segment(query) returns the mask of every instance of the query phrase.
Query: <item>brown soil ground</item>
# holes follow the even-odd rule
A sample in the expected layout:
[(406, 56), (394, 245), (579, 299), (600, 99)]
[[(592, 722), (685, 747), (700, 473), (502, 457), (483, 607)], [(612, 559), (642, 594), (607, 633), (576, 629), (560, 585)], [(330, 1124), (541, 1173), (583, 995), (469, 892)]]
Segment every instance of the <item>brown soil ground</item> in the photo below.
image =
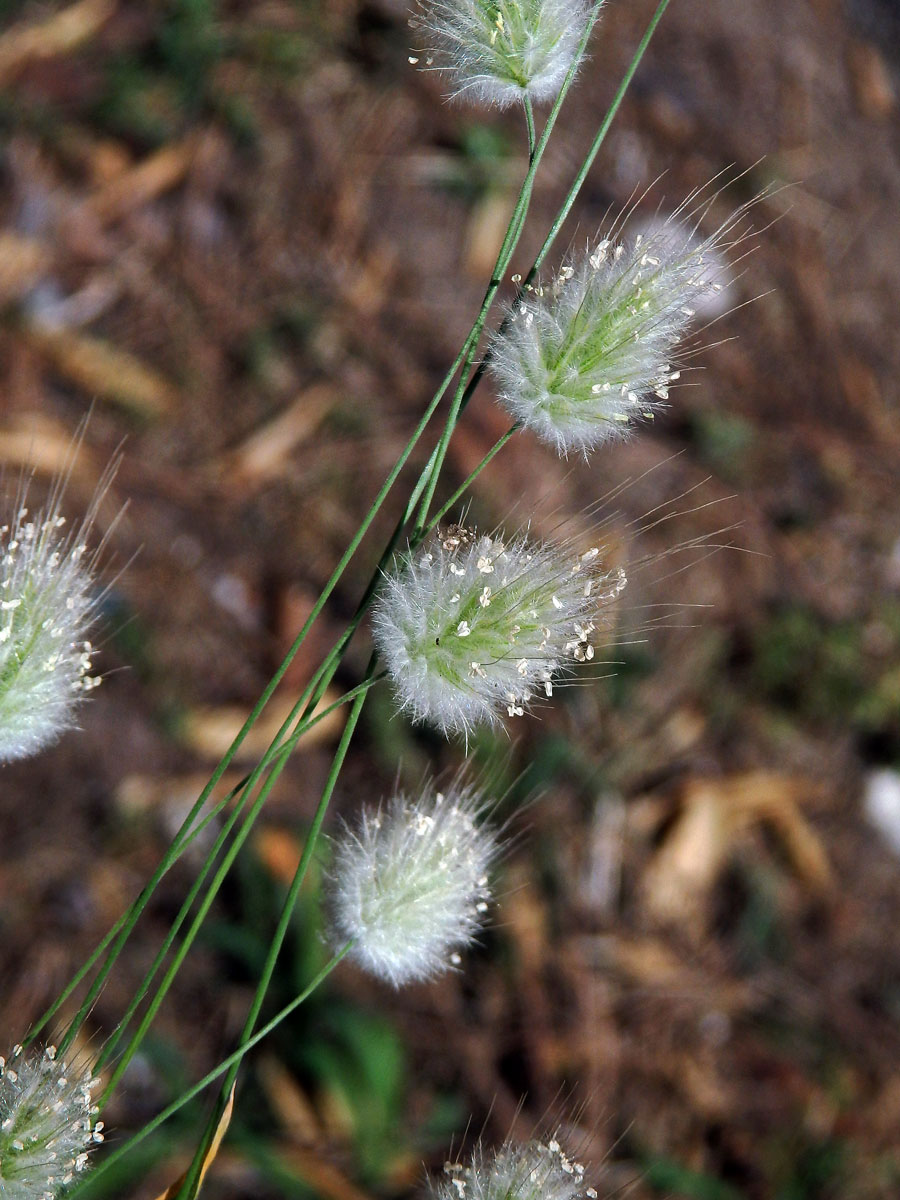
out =
[[(863, 810), (874, 771), (900, 770), (900, 241), (900, 14), (891, 0), (672, 0), (559, 243), (576, 245), (637, 195), (637, 220), (663, 212), (725, 170), (741, 176), (712, 202), (710, 221), (765, 188), (731, 302), (668, 410), (631, 442), (566, 465), (524, 434), (500, 455), (475, 487), (473, 517), (590, 534), (587, 506), (631, 480), (603, 510), (610, 549), (634, 572), (621, 622), (626, 631), (665, 611), (659, 627), (610, 652), (612, 676), (575, 689), (497, 742), (506, 778), (530, 767), (538, 797), (512, 823), (519, 837), (503, 868), (497, 923), (459, 977), (392, 995), (343, 967), (328, 996), (346, 1024), (329, 1033), (327, 1004), (249, 1065), (233, 1134), (205, 1187), (209, 1197), (400, 1194), (416, 1185), (422, 1159), (440, 1165), (450, 1129), (499, 1138), (560, 1121), (591, 1167), (601, 1195), (868, 1199), (896, 1195), (900, 1177), (900, 859)], [(411, 36), (401, 1), (80, 0), (74, 6), (6, 2), (0, 44), (0, 123), (5, 134), (0, 195), (0, 457), (11, 480), (32, 460), (38, 497), (85, 412), (92, 411), (66, 500), (76, 516), (120, 443), (124, 456), (99, 524), (128, 504), (110, 539), (101, 667), (108, 676), (73, 732), (47, 753), (0, 773), (0, 1040), (14, 1043), (139, 889), (234, 729), (278, 664), (469, 328), (526, 163), (520, 119), (446, 104), (441, 80), (406, 63)], [(256, 961), (336, 747), (340, 719), (312, 736), (281, 777), (239, 870), (110, 1111), (108, 1123), (127, 1132), (230, 1049), (244, 1017)], [(612, 0), (546, 158), (514, 269), (526, 270), (653, 11), (647, 0)], [(337, 792), (341, 812), (463, 755), (395, 718), (388, 693), (373, 695)], [(351, 614), (437, 432), (427, 434), (279, 693), (295, 695)], [(90, 1018), (95, 1041), (113, 1027), (172, 919), (198, 860), (189, 856), (166, 880)], [(372, 1079), (339, 1084), (316, 1054), (376, 1014), (402, 1036), (403, 1080), (385, 1101), (377, 1053)], [(442, 494), (450, 495), (507, 426), (486, 385), (466, 412), (451, 449)], [(182, 1170), (193, 1119), (114, 1194), (152, 1197)], [(285, 1000), (319, 952), (308, 919), (277, 985)], [(350, 652), (338, 685), (358, 682), (369, 652), (365, 637)], [(733, 549), (669, 557), (672, 546), (694, 538)], [(664, 503), (677, 515), (661, 526), (645, 516)]]

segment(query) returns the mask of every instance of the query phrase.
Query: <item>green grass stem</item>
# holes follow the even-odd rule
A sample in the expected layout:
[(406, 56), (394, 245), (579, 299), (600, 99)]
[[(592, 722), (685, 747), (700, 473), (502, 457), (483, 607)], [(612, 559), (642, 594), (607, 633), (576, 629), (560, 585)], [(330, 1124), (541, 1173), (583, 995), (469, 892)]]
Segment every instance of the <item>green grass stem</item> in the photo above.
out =
[[(354, 701), (338, 746), (293, 879), (283, 906), (275, 933), (271, 942), (264, 967), (240, 1037), (239, 1050), (250, 1042), (270, 984), (285, 936), (322, 827), (329, 804), (366, 699), (367, 691), (363, 691)], [(201, 1140), (178, 1197), (193, 1200), (199, 1187), (203, 1160), (216, 1129), (239, 1068), (239, 1059), (229, 1070), (222, 1085), (219, 1101), (208, 1124), (205, 1136)], [(367, 671), (367, 678), (374, 677), (375, 661), (374, 656)]]
[(125, 1143), (115, 1149), (67, 1192), (67, 1197), (75, 1197), (85, 1183), (94, 1181), (207, 1087), (240, 1062), (246, 1053), (266, 1037), (301, 1005), (331, 973), (353, 946), (351, 941), (327, 962), (302, 992), (284, 1007), (245, 1043), (162, 1110)]

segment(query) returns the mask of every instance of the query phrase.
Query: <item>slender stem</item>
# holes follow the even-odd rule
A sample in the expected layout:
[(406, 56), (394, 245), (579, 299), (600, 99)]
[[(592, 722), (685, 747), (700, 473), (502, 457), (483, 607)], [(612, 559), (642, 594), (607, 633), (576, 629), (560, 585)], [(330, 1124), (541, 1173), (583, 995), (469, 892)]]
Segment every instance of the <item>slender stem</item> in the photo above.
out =
[[(281, 749), (271, 767), (269, 775), (252, 805), (242, 826), (222, 860), (188, 930), (140, 1023), (116, 1065), (98, 1102), (102, 1109), (143, 1040), (204, 921), (214, 899), (297, 743), (308, 727), (302, 722)], [(357, 716), (364, 696), (380, 677), (372, 670), (355, 690), (349, 725), (355, 712)], [(193, 885), (176, 919), (177, 929), (185, 919), (200, 891), (205, 877), (205, 872)], [(217, 842), (216, 853), (210, 857), (210, 867), (224, 844), (241, 811), (239, 806), (224, 828)], [(261, 768), (257, 768), (247, 787), (248, 796), (261, 774)], [(108, 1046), (101, 1056), (103, 1061), (108, 1060), (110, 1051)], [(175, 937), (169, 937), (166, 952)], [(160, 954), (152, 972), (164, 956)], [(129, 1010), (129, 1019), (136, 1006)]]
[(427, 524), (429, 511), (452, 433), (460, 412), (463, 398), (466, 393), (476, 348), (485, 324), (488, 311), (498, 290), (521, 235), (531, 196), (535, 176), (566, 96), (573, 82), (594, 26), (599, 16), (604, 0), (595, 0), (592, 10), (567, 75), (550, 111), (539, 141), (530, 156), (529, 168), (524, 181), (482, 305), (482, 315), (477, 323), (478, 334), (466, 355), (462, 372), (442, 433), (424, 494), (419, 507), (416, 532), (420, 533)]
[(524, 111), (526, 123), (529, 157), (529, 165), (533, 162), (536, 144), (536, 134), (533, 105), (529, 94), (526, 93), (524, 99)]
[[(661, 0), (632, 59), (620, 85), (556, 218), (518, 293), (520, 297), (524, 289), (534, 278), (556, 239), (568, 214), (571, 210), (598, 153), (630, 83), (634, 76), (651, 38), (670, 0)], [(491, 355), (489, 350), (468, 378), (458, 408), (458, 415), (464, 411), (483, 377)], [(508, 320), (507, 316), (502, 323), (499, 332), (503, 332)]]
[(510, 428), (494, 445), (477, 466), (440, 509), (431, 517), (427, 526), (422, 532), (422, 538), (432, 531), (435, 527), (458, 502), (478, 476), (520, 428), (520, 423), (516, 422)]
[[(126, 1154), (213, 1082), (239, 1063), (246, 1053), (266, 1037), (301, 1005), (321, 984), (353, 947), (351, 941), (329, 960), (302, 992), (283, 1008), (245, 1043), (220, 1063), (199, 1081), (184, 1092), (159, 1113), (136, 1134), (97, 1164), (83, 1182), (94, 1181)], [(76, 1183), (66, 1195), (75, 1197), (80, 1189)]]
[[(253, 1034), (297, 900), (299, 892), (305, 878), (326, 813), (366, 698), (365, 691), (355, 699), (337, 749), (296, 871), (283, 906), (282, 911), (240, 1039), (240, 1046), (247, 1044)], [(199, 1186), (200, 1173), (209, 1142), (214, 1134), (225, 1102), (237, 1075), (238, 1067), (237, 1061), (229, 1071), (222, 1085), (219, 1103), (210, 1120), (206, 1133), (199, 1145), (178, 1197), (194, 1197)], [(367, 679), (374, 675), (375, 661), (374, 656), (367, 671)]]
[(29, 1041), (33, 1040), (86, 975), (115, 937), (111, 950), (59, 1045), (59, 1054), (65, 1054), (103, 988), (116, 960), (161, 880), (181, 854), (196, 831), (192, 829), (194, 822), (234, 758), (249, 730), (261, 714), (308, 631), (308, 621), (236, 736), (188, 814), (153, 875), (136, 900), (101, 943), (86, 965), (79, 970), (61, 994), (45, 1012), (29, 1032)]
[(602, 145), (659, 22), (671, 0), (660, 0), (641, 41), (623, 77), (619, 87), (578, 172), (525, 281), (530, 282), (540, 267), (564, 224)]
[[(200, 834), (236, 797), (248, 783), (250, 776), (245, 776), (195, 826), (192, 822), (199, 810), (199, 803), (195, 804), (169, 848), (155, 875), (132, 905), (122, 914), (53, 1002), (31, 1027), (22, 1044), (29, 1045), (59, 1010), (100, 959), (113, 940), (126, 923), (130, 921), (132, 929), (159, 880)], [(306, 731), (339, 707), (353, 698), (359, 689), (354, 689), (305, 721), (304, 727)], [(87, 1001), (73, 1021), (59, 1047), (61, 1053), (65, 1052), (90, 1006)], [(279, 752), (277, 741), (296, 715), (299, 705), (294, 710), (282, 728), (276, 742), (263, 758), (261, 766), (268, 766)], [(107, 961), (104, 968), (104, 979), (113, 962)], [(208, 787), (201, 798), (207, 798), (212, 788)], [(99, 994), (100, 987), (93, 990)]]
[[(153, 962), (150, 966), (116, 1029), (104, 1045), (95, 1065), (98, 1071), (110, 1059), (117, 1045), (149, 988), (151, 982), (174, 942), (178, 932), (188, 915), (207, 877), (246, 805), (254, 787), (264, 769), (275, 764), (279, 772), (301, 736), (325, 717), (367, 690), (382, 678), (381, 674), (368, 679), (320, 712), (301, 720), (293, 731), (289, 740), (276, 750), (270, 750), (252, 774), (239, 785), (245, 795), (225, 823), (199, 871)], [(141, 1043), (149, 1025), (149, 1020), (145, 1019), (127, 1045), (105, 1090), (101, 1103), (105, 1102)], [(154, 1014), (168, 989), (168, 984), (164, 981), (151, 1006)], [(197, 926), (188, 936), (182, 949), (182, 958), (197, 932)], [(250, 826), (259, 809), (255, 808), (247, 818)]]

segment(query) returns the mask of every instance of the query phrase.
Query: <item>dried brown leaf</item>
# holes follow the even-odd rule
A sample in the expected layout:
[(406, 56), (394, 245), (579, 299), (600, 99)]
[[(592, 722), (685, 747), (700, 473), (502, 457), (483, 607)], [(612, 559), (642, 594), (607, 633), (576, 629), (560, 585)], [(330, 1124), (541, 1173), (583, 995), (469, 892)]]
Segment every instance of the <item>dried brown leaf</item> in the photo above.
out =
[(857, 108), (864, 117), (871, 120), (882, 120), (888, 117), (895, 107), (897, 98), (888, 63), (879, 48), (871, 42), (855, 41), (850, 44), (848, 51), (848, 62)]
[(4, 84), (31, 61), (53, 57), (70, 51), (92, 36), (109, 20), (116, 8), (116, 0), (79, 0), (79, 2), (51, 15), (43, 22), (16, 25), (0, 38), (0, 84)]
[(44, 328), (36, 325), (23, 326), (23, 335), (51, 361), (61, 375), (93, 397), (98, 396), (116, 403), (146, 419), (158, 419), (171, 412), (176, 402), (176, 392), (169, 382), (130, 353), (92, 336), (61, 329)]
[(196, 150), (196, 139), (189, 138), (177, 144), (164, 147), (133, 167), (120, 173), (93, 195), (86, 203), (87, 210), (101, 222), (110, 222), (121, 219), (130, 212), (141, 207), (178, 184), (184, 176), (193, 160)]
[[(194, 751), (218, 761), (228, 749), (247, 717), (246, 709), (239, 706), (199, 707), (189, 713), (182, 731), (184, 740)], [(259, 757), (266, 750), (297, 701), (294, 697), (275, 697), (243, 741), (235, 761), (245, 762)], [(341, 709), (337, 709), (311, 728), (304, 736), (304, 744), (326, 742), (338, 734), (343, 727), (345, 716)], [(332, 691), (328, 690), (317, 708), (317, 712), (329, 706), (338, 696)]]
[(369, 1194), (361, 1190), (333, 1164), (327, 1161), (312, 1148), (291, 1145), (275, 1150), (284, 1162), (307, 1182), (315, 1193), (326, 1200), (371, 1200)]
[(258, 429), (217, 465), (229, 485), (245, 494), (248, 487), (264, 484), (288, 471), (290, 467), (289, 458), (296, 447), (309, 438), (335, 404), (336, 394), (333, 388), (324, 383), (307, 388), (281, 413)]
[(679, 957), (663, 940), (651, 937), (635, 938), (608, 935), (590, 940), (593, 955), (600, 964), (612, 966), (636, 985), (653, 989), (665, 994), (695, 997), (706, 1006), (714, 1006), (726, 1012), (737, 1012), (753, 1005), (754, 993), (748, 985), (718, 978)]
[(265, 1055), (258, 1064), (257, 1073), (267, 1099), (280, 1124), (294, 1145), (312, 1146), (323, 1137), (322, 1130), (312, 1103), (295, 1078), (278, 1059), (271, 1055)]
[(48, 248), (37, 239), (24, 237), (4, 230), (0, 235), (0, 302), (5, 303), (18, 299), (28, 292), (47, 269), (51, 258)]
[(90, 491), (95, 488), (99, 477), (99, 472), (83, 442), (73, 443), (72, 432), (60, 422), (37, 413), (19, 414), (12, 426), (0, 431), (0, 464), (34, 471), (42, 476), (59, 477), (64, 471), (70, 471), (73, 479)]
[(282, 828), (268, 827), (259, 830), (254, 837), (254, 847), (258, 856), (270, 874), (280, 883), (286, 886), (291, 886), (300, 862), (303, 847), (296, 835), (290, 831)]
[(827, 892), (831, 882), (830, 866), (822, 842), (800, 810), (800, 805), (810, 798), (814, 790), (807, 781), (762, 771), (758, 771), (719, 779), (692, 779), (685, 785), (680, 812), (642, 880), (645, 905), (654, 919), (688, 925), (703, 915), (708, 895), (727, 859), (737, 838), (749, 827), (764, 823), (778, 836), (797, 874), (813, 893)]
[(491, 191), (473, 207), (467, 231), (465, 255), (465, 271), (471, 278), (481, 279), (489, 275), (495, 262), (508, 226), (514, 198), (506, 192)]
[[(214, 1137), (205, 1156), (201, 1167), (198, 1188), (201, 1186), (209, 1169), (216, 1157), (231, 1119), (234, 1103), (235, 1085), (233, 1085), (225, 1108), (216, 1129)], [(186, 1178), (186, 1171), (167, 1189), (156, 1198), (156, 1200), (174, 1200)]]

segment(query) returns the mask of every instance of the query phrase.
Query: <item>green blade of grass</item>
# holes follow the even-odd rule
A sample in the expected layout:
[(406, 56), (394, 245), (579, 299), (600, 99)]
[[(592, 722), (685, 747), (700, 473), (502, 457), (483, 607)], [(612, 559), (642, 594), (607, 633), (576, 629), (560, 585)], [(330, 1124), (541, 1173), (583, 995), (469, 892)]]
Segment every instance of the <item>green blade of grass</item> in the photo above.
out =
[[(270, 764), (268, 776), (249, 810), (242, 826), (234, 838), (202, 899), (194, 919), (161, 983), (154, 994), (138, 1027), (122, 1053), (98, 1102), (103, 1107), (142, 1042), (197, 935), (225, 878), (295, 747), (312, 722), (301, 721)], [(247, 786), (245, 799), (225, 824), (212, 850), (207, 856), (205, 868), (195, 880), (162, 946), (131, 1003), (120, 1029), (130, 1020), (147, 991), (154, 976), (173, 943), (179, 929), (198, 897), (206, 877), (225, 844), (263, 770), (262, 762), (251, 776)], [(331, 708), (336, 708), (352, 696), (354, 712), (364, 695), (381, 678), (373, 672), (366, 680)], [(111, 1057), (116, 1040), (110, 1039), (98, 1059), (98, 1068)]]
[[(325, 818), (326, 813), (368, 692), (363, 692), (354, 701), (338, 746), (293, 879), (291, 883), (255, 994), (240, 1038), (239, 1049), (249, 1043), (265, 999), (282, 945)], [(239, 1059), (229, 1070), (221, 1087), (219, 1100), (210, 1119), (205, 1135), (200, 1142), (177, 1199), (195, 1197), (200, 1184), (202, 1165), (239, 1069)], [(367, 678), (374, 674), (375, 661), (373, 657), (367, 672)]]
[[(162, 1110), (125, 1143), (117, 1148), (93, 1168), (89, 1178), (96, 1179), (212, 1083), (240, 1062), (246, 1053), (266, 1037), (301, 1005), (331, 973), (353, 946), (352, 942), (341, 949), (317, 974), (304, 990), (253, 1035), (246, 1044), (240, 1047)], [(70, 1186), (67, 1196), (75, 1197), (81, 1189), (80, 1184), (88, 1182), (86, 1178)]]

